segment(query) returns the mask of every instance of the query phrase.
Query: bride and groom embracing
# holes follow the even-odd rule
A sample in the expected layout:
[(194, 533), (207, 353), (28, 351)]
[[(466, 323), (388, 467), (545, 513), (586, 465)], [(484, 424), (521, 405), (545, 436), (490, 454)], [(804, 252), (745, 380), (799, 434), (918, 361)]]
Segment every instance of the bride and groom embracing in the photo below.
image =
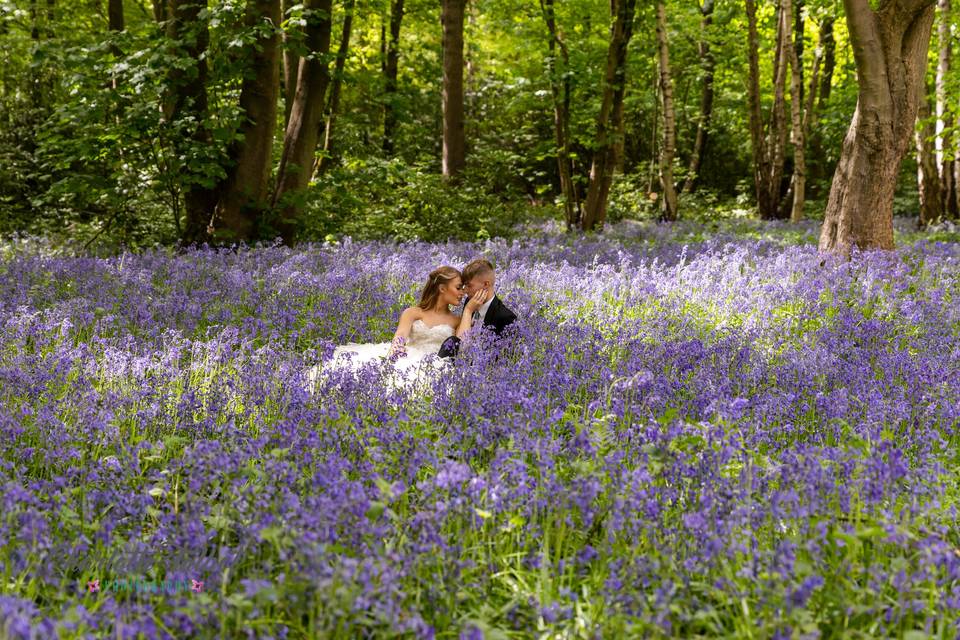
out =
[[(355, 370), (369, 362), (389, 359), (400, 372), (411, 369), (426, 361), (454, 359), (458, 353), (462, 339), (478, 324), (498, 335), (516, 319), (516, 315), (504, 305), (495, 292), (496, 277), (492, 263), (482, 258), (471, 261), (462, 272), (451, 266), (442, 266), (431, 272), (421, 294), (419, 304), (403, 310), (393, 340), (389, 343), (346, 344), (335, 348), (332, 364), (338, 367), (343, 358), (349, 358), (349, 367)], [(463, 303), (462, 315), (456, 315), (452, 309)]]

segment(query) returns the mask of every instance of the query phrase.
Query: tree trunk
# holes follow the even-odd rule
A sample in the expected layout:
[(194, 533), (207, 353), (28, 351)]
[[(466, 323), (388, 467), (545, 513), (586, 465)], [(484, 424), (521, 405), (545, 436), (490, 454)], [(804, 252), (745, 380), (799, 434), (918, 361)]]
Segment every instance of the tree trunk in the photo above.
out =
[(259, 220), (268, 206), (268, 186), (272, 160), (273, 142), (278, 110), (280, 63), (280, 37), (277, 27), (280, 23), (281, 9), (280, 0), (248, 0), (245, 19), (247, 28), (260, 27), (258, 41), (248, 49), (250, 73), (245, 74), (239, 101), (241, 112), (245, 115), (238, 132), (243, 137), (231, 150), (230, 157), (235, 159), (235, 165), (229, 170), (209, 233), (217, 240), (251, 241), (257, 238)]
[[(282, 69), (284, 104), (284, 127), (288, 122), (291, 109), (294, 101), (299, 63), (300, 58), (295, 49), (295, 39), (291, 32), (297, 32), (289, 25), (284, 29), (282, 39), (283, 44)], [(282, 0), (281, 10), (283, 15), (282, 20), (289, 20), (289, 10), (297, 4), (296, 0)]]
[(113, 32), (122, 32), (125, 28), (123, 4), (122, 0), (109, 0), (108, 5), (108, 18), (109, 30)]
[(465, 0), (442, 0), (443, 54), (443, 91), (442, 100), (443, 122), (442, 172), (445, 177), (453, 178), (459, 175), (465, 166), (464, 79), (464, 44), (463, 40), (464, 24)]
[(333, 148), (333, 131), (338, 112), (346, 58), (348, 54), (356, 0), (347, 0), (344, 7), (345, 13), (340, 42), (335, 62), (335, 67), (331, 84), (330, 95), (325, 112), (325, 116), (320, 134), (323, 140), (322, 151), (315, 164), (315, 173), (319, 173), (325, 170), (332, 160)]
[[(797, 223), (802, 220), (805, 201), (805, 190), (806, 170), (804, 150), (805, 134), (803, 126), (802, 105), (802, 67), (798, 52), (798, 47), (792, 46), (789, 24), (792, 11), (791, 0), (783, 0), (782, 9), (785, 15), (786, 34), (785, 51), (790, 56), (791, 78), (791, 98), (792, 142), (794, 146), (794, 169), (792, 183), (793, 199), (790, 218), (792, 222)], [(798, 40), (804, 39), (802, 30), (797, 35)]]
[(152, 0), (152, 8), (155, 21), (159, 23), (164, 22), (167, 18), (167, 13), (166, 0)]
[(327, 58), (330, 49), (332, 0), (308, 0), (305, 4), (306, 19), (305, 40), (310, 57), (300, 59), (295, 96), (284, 136), (284, 145), (278, 169), (276, 190), (273, 201), (279, 215), (276, 228), (285, 243), (290, 244), (294, 241), (297, 219), (302, 203), (298, 202), (309, 183), (318, 139), (318, 129), (330, 76)]
[(703, 0), (700, 10), (702, 16), (700, 28), (700, 39), (698, 49), (702, 73), (702, 84), (700, 106), (700, 111), (693, 150), (691, 154), (686, 176), (681, 189), (682, 193), (691, 193), (696, 183), (705, 151), (708, 133), (711, 124), (714, 93), (715, 58), (710, 47), (709, 33), (712, 22), (714, 6), (714, 0)]
[(745, 0), (748, 23), (748, 66), (749, 70), (748, 93), (749, 122), (754, 161), (754, 179), (758, 210), (761, 219), (782, 219), (781, 198), (781, 183), (783, 175), (786, 141), (785, 90), (786, 72), (789, 53), (785, 48), (786, 34), (791, 28), (789, 15), (785, 16), (782, 7), (777, 8), (777, 41), (774, 64), (774, 100), (769, 123), (766, 128), (761, 110), (760, 91), (759, 46), (755, 0)]
[[(952, 212), (954, 219), (960, 217), (960, 214), (956, 213), (960, 210), (960, 157), (959, 157), (953, 161), (953, 178), (952, 180), (954, 188), (953, 190), (954, 196)], [(958, 118), (956, 125), (960, 130), (960, 118)]]
[(835, 49), (836, 45), (834, 35), (834, 17), (825, 15), (820, 24), (818, 38), (821, 67), (822, 69), (819, 80), (816, 84), (819, 88), (819, 93), (816, 100), (806, 112), (807, 129), (810, 133), (809, 143), (811, 164), (809, 170), (814, 184), (826, 176), (828, 169), (821, 131), (816, 125), (817, 119), (813, 114), (822, 112), (826, 108), (826, 104), (831, 92), (833, 74), (836, 62)]
[[(564, 202), (564, 210), (566, 226), (568, 232), (579, 226), (581, 217), (581, 205), (573, 177), (573, 168), (570, 150), (569, 117), (570, 90), (569, 53), (566, 45), (558, 32), (554, 7), (554, 0), (541, 0), (541, 9), (549, 32), (547, 64), (554, 109), (554, 125), (559, 179)], [(557, 65), (556, 54), (557, 47), (559, 47), (563, 70)]]
[(793, 15), (794, 25), (792, 32), (793, 47), (799, 64), (798, 75), (799, 73), (801, 104), (804, 100), (805, 94), (804, 74), (805, 70), (803, 65), (805, 46), (805, 19), (806, 11), (805, 6), (806, 0), (793, 0), (791, 11)]
[[(207, 90), (208, 68), (205, 54), (209, 43), (209, 33), (206, 21), (199, 16), (206, 8), (206, 0), (168, 0), (167, 8), (166, 35), (174, 50), (174, 55), (190, 64), (172, 66), (168, 74), (168, 90), (164, 106), (164, 118), (167, 122), (180, 121), (187, 123), (192, 130), (190, 136), (193, 144), (210, 144), (211, 136), (205, 124), (208, 117), (208, 103)], [(202, 173), (202, 167), (193, 167), (188, 163), (180, 170), (186, 220), (183, 238), (185, 242), (202, 242), (208, 239), (207, 229), (218, 197), (217, 189), (209, 184), (209, 178)]]
[(663, 1), (657, 3), (656, 12), (656, 34), (658, 46), (658, 54), (660, 85), (664, 118), (663, 141), (660, 157), (660, 180), (663, 191), (661, 219), (667, 221), (675, 221), (678, 216), (677, 194), (674, 183), (672, 167), (675, 150), (675, 114), (673, 102), (673, 93), (669, 61), (669, 47), (666, 18)]
[(942, 216), (943, 206), (938, 169), (937, 152), (935, 144), (936, 133), (934, 124), (931, 119), (931, 112), (927, 97), (925, 94), (920, 101), (917, 117), (917, 126), (915, 132), (919, 199), (920, 208), (918, 220), (918, 227), (922, 229), (937, 221)]
[(911, 145), (919, 104), (922, 98), (927, 54), (934, 16), (934, 0), (902, 0), (896, 3), (886, 2), (875, 12), (867, 0), (843, 0), (857, 68), (859, 89), (857, 106), (845, 139), (831, 189), (819, 242), (821, 250), (849, 255), (853, 247), (890, 249), (894, 248), (893, 227), (893, 198), (901, 161)]
[[(125, 27), (123, 3), (122, 0), (108, 0), (108, 28), (112, 35), (125, 31)], [(113, 55), (118, 58), (122, 56), (122, 52), (116, 44), (112, 43), (110, 48)], [(111, 83), (115, 90), (117, 85), (115, 75)]]
[(611, 31), (602, 94), (602, 100), (596, 126), (596, 144), (592, 158), (589, 182), (582, 224), (584, 231), (603, 227), (606, 215), (607, 203), (623, 131), (623, 104), (626, 87), (626, 65), (628, 44), (632, 36), (636, 0), (611, 0), (612, 16)]
[(951, 27), (952, 13), (950, 0), (939, 0), (938, 6), (940, 19), (938, 25), (938, 62), (936, 80), (936, 159), (941, 188), (941, 200), (944, 216), (952, 218), (956, 218), (960, 212), (957, 205), (957, 187), (954, 174), (954, 161), (948, 158), (951, 154), (944, 154), (945, 149), (956, 149), (957, 130), (946, 131), (947, 123), (952, 120), (953, 111), (948, 101), (948, 81), (951, 65)]
[(397, 121), (397, 110), (396, 101), (398, 82), (399, 60), (399, 41), (402, 21), (404, 14), (404, 0), (391, 0), (389, 27), (389, 41), (386, 45), (383, 70), (384, 74), (384, 126), (382, 148), (385, 154), (392, 155), (395, 150), (395, 136)]
[(782, 184), (785, 167), (787, 137), (786, 96), (786, 80), (789, 60), (792, 53), (790, 42), (792, 16), (789, 5), (789, 0), (783, 0), (778, 8), (779, 25), (777, 35), (777, 46), (775, 54), (774, 100), (769, 128), (767, 146), (770, 156), (769, 174), (765, 178), (765, 187), (769, 209), (760, 211), (761, 215), (767, 219), (784, 219), (789, 217), (781, 198)]
[(835, 19), (830, 16), (823, 18), (820, 27), (819, 39), (823, 53), (823, 70), (820, 82), (820, 86), (818, 106), (818, 110), (823, 110), (830, 96), (832, 87), (832, 79), (836, 64), (836, 43), (834, 35), (834, 25)]

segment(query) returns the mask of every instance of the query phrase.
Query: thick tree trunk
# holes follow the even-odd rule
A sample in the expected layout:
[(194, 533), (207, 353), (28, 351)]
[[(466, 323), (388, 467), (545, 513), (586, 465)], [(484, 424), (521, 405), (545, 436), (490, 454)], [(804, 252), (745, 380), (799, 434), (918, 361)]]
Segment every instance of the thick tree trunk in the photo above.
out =
[[(558, 32), (553, 0), (541, 0), (541, 9), (549, 32), (547, 65), (554, 108), (554, 125), (559, 179), (564, 202), (564, 211), (567, 230), (570, 231), (579, 226), (581, 217), (581, 205), (573, 177), (573, 168), (570, 150), (569, 117), (570, 90), (569, 59), (567, 46)], [(557, 65), (556, 52), (559, 47), (563, 67)]]
[(628, 44), (632, 36), (636, 0), (612, 0), (611, 6), (612, 14), (611, 32), (602, 92), (602, 100), (596, 126), (596, 145), (592, 158), (588, 190), (583, 215), (582, 226), (585, 231), (602, 227), (605, 221), (608, 198), (623, 132), (623, 104), (626, 88), (626, 65)]
[(443, 54), (443, 90), (442, 94), (443, 128), (442, 171), (444, 176), (450, 178), (458, 176), (465, 166), (464, 79), (464, 43), (463, 39), (464, 27), (465, 0), (442, 0)]
[(937, 153), (935, 142), (936, 134), (935, 127), (931, 119), (931, 112), (927, 97), (925, 94), (920, 101), (917, 117), (917, 127), (915, 132), (916, 142), (917, 167), (919, 200), (920, 207), (918, 221), (918, 227), (922, 229), (935, 222), (942, 216), (943, 206), (938, 168)]
[(712, 21), (714, 6), (714, 0), (703, 0), (700, 10), (702, 16), (700, 28), (700, 39), (698, 49), (702, 74), (701, 80), (702, 84), (700, 106), (700, 111), (694, 145), (690, 158), (685, 179), (681, 191), (683, 193), (691, 193), (694, 189), (699, 173), (706, 147), (708, 133), (711, 123), (714, 92), (715, 58), (710, 47), (709, 34)]
[(279, 215), (276, 228), (285, 243), (290, 244), (294, 241), (297, 219), (302, 203), (298, 202), (309, 183), (311, 177), (318, 136), (318, 130), (330, 77), (329, 66), (326, 59), (330, 49), (332, 0), (308, 0), (305, 5), (306, 17), (305, 40), (310, 57), (300, 59), (295, 96), (284, 136), (284, 144), (277, 175), (277, 182), (273, 203)]
[[(282, 42), (283, 44), (282, 65), (283, 93), (284, 97), (284, 128), (288, 122), (295, 95), (298, 70), (300, 58), (295, 50), (296, 38), (292, 35), (296, 32), (289, 26), (283, 30)], [(281, 10), (283, 15), (282, 20), (286, 21), (290, 18), (289, 13), (290, 9), (297, 4), (297, 0), (282, 0)]]
[(280, 63), (280, 36), (276, 26), (280, 24), (281, 9), (280, 0), (248, 0), (246, 11), (246, 24), (248, 28), (261, 27), (259, 40), (249, 48), (249, 64), (252, 72), (245, 75), (239, 101), (244, 118), (238, 132), (243, 138), (231, 150), (230, 156), (235, 159), (235, 164), (228, 172), (209, 232), (218, 240), (241, 241), (255, 240), (258, 233), (258, 222), (269, 206), (268, 184), (272, 162), (273, 142), (278, 110)]
[(957, 130), (947, 131), (947, 123), (952, 120), (953, 112), (949, 103), (947, 86), (951, 68), (951, 52), (952, 40), (951, 27), (952, 13), (950, 0), (938, 0), (939, 19), (938, 26), (938, 62), (936, 80), (936, 159), (941, 188), (941, 200), (944, 215), (951, 218), (956, 218), (960, 212), (957, 205), (957, 187), (954, 174), (954, 163), (949, 154), (944, 154), (944, 149), (956, 149)]
[(660, 180), (663, 191), (661, 219), (667, 221), (675, 221), (678, 216), (678, 205), (672, 167), (675, 150), (675, 114), (673, 102), (673, 92), (669, 60), (669, 47), (665, 9), (663, 2), (657, 2), (656, 13), (656, 35), (658, 46), (658, 54), (660, 86), (664, 119), (664, 132), (659, 165)]
[(399, 41), (404, 10), (404, 0), (391, 0), (389, 27), (389, 42), (385, 44), (385, 50), (383, 70), (384, 74), (384, 126), (382, 148), (385, 154), (392, 155), (395, 150), (395, 137), (397, 122), (397, 110), (396, 99), (398, 83), (399, 61)]
[[(180, 120), (192, 127), (191, 139), (194, 144), (210, 144), (211, 136), (205, 124), (208, 117), (208, 103), (207, 90), (208, 68), (205, 54), (209, 43), (209, 34), (207, 24), (199, 15), (206, 9), (206, 0), (167, 0), (166, 37), (174, 49), (174, 54), (190, 64), (173, 66), (168, 74), (168, 90), (164, 106), (164, 119), (169, 122)], [(206, 185), (208, 178), (201, 173), (201, 168), (192, 166), (188, 163), (180, 170), (186, 220), (183, 238), (185, 242), (202, 242), (208, 239), (207, 231), (218, 197), (218, 189)]]
[(893, 227), (893, 197), (902, 158), (911, 146), (918, 109), (924, 92), (924, 74), (934, 15), (934, 0), (905, 0), (883, 3), (879, 10), (873, 11), (868, 0), (843, 0), (858, 73), (859, 91), (857, 106), (847, 133), (832, 185), (820, 238), (820, 250), (849, 255), (853, 247), (890, 249), (894, 248)]
[(323, 140), (322, 151), (315, 164), (315, 174), (324, 171), (332, 161), (333, 147), (333, 131), (338, 112), (346, 58), (349, 50), (356, 0), (346, 0), (344, 8), (345, 12), (340, 41), (334, 67), (334, 71), (324, 120), (321, 124), (322, 129), (320, 133)]

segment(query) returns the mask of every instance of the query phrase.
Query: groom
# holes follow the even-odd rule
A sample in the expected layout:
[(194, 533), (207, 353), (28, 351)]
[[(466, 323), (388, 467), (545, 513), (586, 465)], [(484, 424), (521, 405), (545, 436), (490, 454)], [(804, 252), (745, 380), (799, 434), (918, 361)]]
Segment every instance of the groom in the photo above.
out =
[[(496, 295), (494, 289), (496, 280), (493, 266), (488, 260), (482, 258), (471, 261), (462, 271), (461, 278), (463, 289), (469, 299), (482, 290), (489, 292), (492, 296), (474, 314), (472, 326), (476, 327), (478, 322), (499, 336), (506, 327), (516, 320), (516, 315), (504, 305)], [(452, 336), (442, 343), (438, 356), (452, 358), (457, 355), (461, 341), (457, 336)]]

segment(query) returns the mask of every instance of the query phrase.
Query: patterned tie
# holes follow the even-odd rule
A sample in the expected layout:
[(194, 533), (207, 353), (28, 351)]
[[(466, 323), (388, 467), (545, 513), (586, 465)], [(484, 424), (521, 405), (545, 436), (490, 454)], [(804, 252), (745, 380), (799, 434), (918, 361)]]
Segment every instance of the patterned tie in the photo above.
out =
[(472, 322), (475, 323), (480, 319), (480, 314), (479, 310), (477, 310), (473, 312), (472, 317)]

